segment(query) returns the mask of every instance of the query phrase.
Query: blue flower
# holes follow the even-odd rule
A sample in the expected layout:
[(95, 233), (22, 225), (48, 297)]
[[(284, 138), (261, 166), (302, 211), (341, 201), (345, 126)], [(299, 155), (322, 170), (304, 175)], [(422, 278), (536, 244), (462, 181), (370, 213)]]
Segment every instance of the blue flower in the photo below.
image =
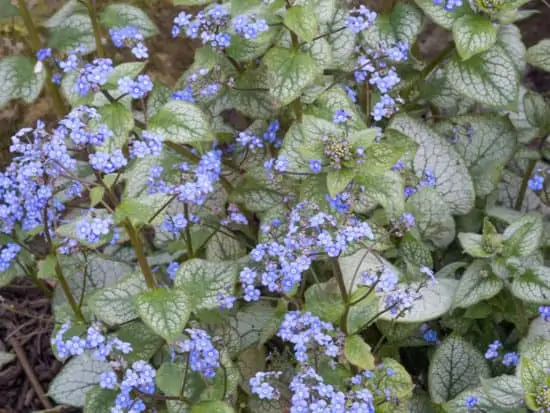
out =
[(518, 364), (519, 360), (519, 355), (515, 352), (510, 352), (505, 354), (504, 354), (502, 362), (502, 364), (508, 367), (511, 366), (515, 366)]
[(309, 162), (309, 167), (313, 173), (317, 174), (321, 172), (322, 168), (322, 164), (320, 160), (312, 160), (310, 161)]
[(477, 397), (473, 396), (470, 396), (466, 398), (465, 402), (465, 406), (469, 408), (472, 408), (478, 405), (478, 401)]
[(528, 180), (528, 185), (531, 190), (535, 191), (539, 191), (543, 189), (544, 185), (545, 177), (541, 175), (537, 174), (534, 174), (531, 179)]
[(192, 371), (198, 372), (207, 378), (212, 378), (216, 375), (215, 370), (220, 366), (219, 359), (219, 353), (213, 345), (210, 336), (203, 330), (195, 328), (189, 328), (184, 331), (191, 337), (188, 339), (176, 344), (181, 351), (189, 354), (189, 364)]
[(489, 360), (492, 359), (496, 358), (500, 355), (498, 351), (501, 346), (502, 348), (502, 343), (498, 340), (496, 340), (488, 346), (488, 348), (485, 354), (485, 358)]
[(43, 48), (39, 50), (38, 50), (36, 54), (36, 57), (38, 61), (43, 61), (47, 59), (52, 56), (52, 49), (50, 48)]

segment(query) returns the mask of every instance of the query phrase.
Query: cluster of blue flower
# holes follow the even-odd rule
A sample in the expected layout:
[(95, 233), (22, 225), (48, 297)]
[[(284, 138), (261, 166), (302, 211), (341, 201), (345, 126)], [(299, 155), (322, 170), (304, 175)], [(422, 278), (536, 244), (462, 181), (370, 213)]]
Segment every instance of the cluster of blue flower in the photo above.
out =
[(98, 217), (91, 217), (87, 216), (78, 220), (76, 224), (75, 234), (78, 239), (93, 244), (99, 242), (101, 238), (109, 234), (113, 225), (113, 219), (110, 215), (104, 218)]
[(139, 59), (147, 59), (149, 56), (148, 50), (144, 43), (144, 36), (140, 32), (138, 28), (132, 25), (119, 28), (111, 28), (109, 31), (110, 37), (116, 48), (127, 47), (131, 48), (131, 51), (134, 56)]
[(219, 181), (221, 170), (221, 160), (222, 152), (219, 150), (211, 150), (204, 154), (197, 165), (193, 166), (186, 162), (180, 163), (177, 167), (180, 172), (181, 183), (169, 183), (162, 179), (162, 175), (164, 170), (160, 165), (151, 166), (149, 184), (149, 193), (162, 193), (172, 196), (176, 196), (180, 202), (201, 205), (206, 199), (208, 195), (214, 191), (215, 187), (215, 183)]
[(345, 25), (346, 27), (355, 33), (359, 33), (370, 28), (373, 24), (377, 16), (376, 12), (372, 11), (363, 5), (360, 5), (359, 8), (351, 9), (350, 12), (350, 16), (346, 18)]
[(177, 91), (172, 94), (172, 99), (186, 101), (192, 103), (196, 102), (197, 97), (207, 98), (215, 95), (222, 89), (222, 84), (217, 78), (220, 67), (216, 66), (211, 70), (204, 68), (190, 74), (186, 79), (183, 89)]
[(311, 262), (320, 255), (325, 254), (331, 257), (336, 257), (346, 250), (350, 244), (365, 239), (374, 240), (373, 233), (368, 223), (363, 222), (352, 216), (345, 217), (343, 223), (338, 221), (336, 217), (320, 211), (317, 205), (307, 202), (302, 202), (297, 204), (288, 216), (288, 226), (286, 232), (280, 241), (273, 240), (268, 242), (258, 244), (250, 253), (250, 258), (257, 264), (257, 269), (246, 267), (240, 272), (240, 279), (246, 301), (257, 301), (260, 296), (260, 290), (255, 286), (258, 282), (271, 292), (288, 293), (297, 284), (301, 281), (302, 275), (311, 266)]
[(540, 191), (544, 188), (545, 174), (546, 173), (542, 168), (538, 168), (536, 171), (528, 181), (528, 185), (531, 190), (536, 191)]
[(216, 374), (215, 370), (220, 367), (219, 357), (220, 357), (218, 350), (213, 346), (211, 338), (206, 331), (195, 328), (189, 328), (185, 330), (190, 337), (190, 338), (176, 344), (177, 348), (182, 352), (189, 354), (188, 362), (191, 370), (199, 373), (207, 378), (213, 378)]
[[(280, 121), (276, 120), (271, 122), (262, 137), (257, 136), (247, 131), (239, 132), (236, 141), (239, 147), (254, 151), (264, 147), (264, 142), (272, 144), (277, 148), (283, 142), (277, 138), (277, 133), (280, 127)], [(275, 166), (275, 170), (282, 171), (287, 168), (277, 168), (275, 164), (276, 160), (268, 160), (265, 166), (267, 171)]]
[[(485, 354), (485, 359), (489, 360), (498, 358), (500, 356), (499, 351), (503, 344), (500, 340), (496, 340), (488, 346), (488, 348)], [(515, 352), (511, 352), (503, 354), (502, 364), (507, 367), (512, 366), (516, 366), (519, 361), (519, 355)]]
[(174, 25), (172, 31), (173, 37), (178, 37), (183, 29), (187, 37), (194, 39), (200, 38), (203, 44), (208, 44), (215, 49), (222, 50), (230, 46), (231, 42), (232, 36), (229, 32), (233, 30), (236, 34), (245, 39), (256, 39), (258, 35), (269, 30), (269, 27), (265, 19), (256, 17), (251, 15), (238, 15), (233, 18), (230, 25), (231, 15), (228, 9), (221, 5), (214, 5), (213, 7), (200, 11), (194, 16), (185, 12), (181, 12), (174, 20)]
[(11, 267), (12, 263), (16, 258), (21, 249), (19, 245), (12, 243), (6, 243), (0, 251), (0, 272), (7, 271)]
[[(408, 182), (404, 189), (404, 193), (405, 197), (409, 197), (418, 191), (419, 188), (424, 186), (427, 187), (434, 187), (437, 183), (437, 179), (434, 172), (431, 168), (425, 168), (423, 171), (422, 177), (419, 179), (405, 170), (405, 164), (400, 159), (392, 168), (392, 170), (406, 173), (406, 177)], [(414, 181), (412, 186), (409, 181)]]
[(445, 10), (450, 11), (452, 11), (457, 8), (462, 6), (463, 4), (463, 0), (433, 0), (433, 4), (438, 6), (443, 5)]

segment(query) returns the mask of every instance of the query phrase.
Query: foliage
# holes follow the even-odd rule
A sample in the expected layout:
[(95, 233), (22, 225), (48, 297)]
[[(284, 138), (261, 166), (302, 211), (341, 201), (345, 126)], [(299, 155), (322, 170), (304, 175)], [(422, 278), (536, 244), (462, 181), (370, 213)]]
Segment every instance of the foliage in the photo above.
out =
[[(525, 50), (515, 23), (530, 13), (519, 9), (526, 1), (395, 0), (379, 15), (364, 6), (350, 10), (337, 0), (249, 0), (243, 1), (177, 0), (177, 6), (202, 6), (174, 17), (173, 37), (201, 40), (192, 65), (172, 87), (147, 72), (148, 40), (160, 32), (146, 12), (130, 4), (113, 3), (99, 10), (94, 2), (70, 0), (38, 28), (24, 2), (0, 2), (0, 20), (21, 17), (29, 34), (31, 54), (0, 59), (0, 106), (16, 98), (32, 103), (45, 87), (60, 114), (57, 122), (20, 130), (11, 140), (12, 163), (0, 175), (0, 286), (17, 277), (55, 281), (53, 351), (66, 364), (48, 390), (56, 403), (83, 407), (85, 413), (158, 411), (163, 412), (537, 412), (550, 410), (550, 304), (548, 142), (550, 106), (545, 97), (519, 84), (528, 64), (550, 72), (550, 39)], [(428, 18), (452, 32), (453, 41), (435, 60), (425, 63), (417, 53), (417, 38)], [(248, 127), (238, 129), (225, 114), (241, 115)], [(105, 55), (116, 48), (129, 49), (112, 59)]]

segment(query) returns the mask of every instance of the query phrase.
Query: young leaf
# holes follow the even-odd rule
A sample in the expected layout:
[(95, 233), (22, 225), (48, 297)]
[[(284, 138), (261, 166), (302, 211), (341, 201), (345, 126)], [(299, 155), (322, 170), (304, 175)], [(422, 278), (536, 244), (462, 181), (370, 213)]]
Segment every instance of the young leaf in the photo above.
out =
[(104, 187), (102, 186), (96, 186), (90, 190), (90, 206), (93, 207), (100, 203), (103, 199), (105, 191)]
[(543, 227), (542, 216), (538, 214), (533, 215), (528, 215), (521, 218), (508, 226), (502, 235), (504, 240), (503, 245), (504, 246), (503, 255), (507, 257), (514, 256), (527, 256), (532, 254), (539, 248), (543, 231)]
[(232, 295), (234, 291), (234, 286), (237, 280), (237, 268), (233, 262), (212, 262), (201, 259), (193, 259), (187, 261), (181, 265), (176, 274), (173, 286), (186, 292), (189, 298), (189, 303), (192, 307), (194, 311), (202, 309), (217, 309), (220, 305), (218, 298), (218, 294), (222, 292)]
[(366, 327), (370, 320), (373, 320), (379, 309), (378, 297), (372, 293), (365, 298), (350, 307), (347, 316), (347, 328), (348, 334), (354, 334), (364, 327)]
[(284, 24), (297, 35), (301, 39), (307, 42), (311, 42), (318, 31), (318, 22), (315, 13), (309, 2), (304, 5), (297, 5), (290, 8), (286, 11), (284, 18)]
[(329, 195), (334, 198), (335, 196), (344, 191), (349, 184), (353, 179), (355, 171), (348, 168), (340, 170), (334, 171), (332, 170), (327, 173), (327, 187)]
[(344, 354), (347, 360), (352, 364), (362, 369), (366, 370), (370, 370), (374, 369), (375, 365), (375, 360), (372, 354), (370, 346), (365, 342), (361, 336), (357, 335), (352, 335), (348, 337), (347, 336), (344, 348)]
[(48, 392), (48, 396), (52, 398), (57, 404), (67, 404), (72, 406), (81, 407), (85, 405), (87, 392), (92, 389), (97, 385), (99, 374), (112, 371), (112, 369), (106, 361), (98, 361), (90, 352), (86, 352), (81, 355), (75, 357), (69, 360), (69, 361), (58, 374), (51, 383)]
[(149, 129), (162, 135), (164, 139), (179, 144), (194, 144), (202, 142), (210, 142), (214, 140), (214, 136), (211, 131), (209, 126), (209, 122), (205, 114), (195, 105), (184, 101), (172, 100), (160, 108), (157, 112), (149, 121)]
[(464, 390), (474, 387), (480, 384), (480, 379), (489, 376), (490, 372), (483, 355), (474, 347), (462, 338), (458, 336), (449, 336), (437, 349), (430, 363), (428, 384), (431, 397), (435, 403), (443, 403), (452, 399)]
[(464, 162), (451, 145), (422, 123), (406, 115), (400, 115), (394, 118), (389, 126), (414, 140), (419, 145), (413, 163), (417, 176), (421, 176), (426, 168), (431, 169), (436, 178), (435, 189), (442, 198), (448, 204), (451, 214), (467, 214), (474, 205), (475, 193), (472, 180)]
[(500, 108), (516, 109), (518, 101), (519, 87), (519, 77), (512, 60), (501, 46), (496, 45), (485, 52), (478, 54), (463, 62), (456, 56), (451, 60), (447, 68), (447, 76), (458, 92), (485, 105)]
[(131, 25), (137, 27), (142, 35), (145, 37), (150, 37), (159, 33), (158, 29), (145, 12), (134, 6), (127, 4), (117, 3), (107, 5), (100, 15), (100, 20), (101, 24), (108, 28), (119, 28)]
[(135, 79), (143, 70), (146, 64), (145, 62), (127, 62), (115, 66), (106, 83), (105, 88), (110, 90), (118, 88), (118, 82), (121, 78), (125, 77), (129, 77)]
[(128, 140), (130, 131), (134, 128), (134, 118), (130, 109), (119, 102), (115, 102), (101, 107), (97, 110), (101, 116), (101, 123), (106, 125), (112, 131), (114, 135), (106, 140), (101, 146), (99, 150), (103, 150), (111, 152), (124, 146)]
[(465, 252), (473, 257), (478, 258), (486, 258), (494, 255), (494, 252), (486, 251), (484, 248), (483, 237), (481, 234), (471, 233), (461, 233), (457, 235), (462, 247)]
[(498, 294), (503, 287), (503, 281), (491, 273), (485, 262), (481, 260), (477, 260), (472, 263), (463, 274), (458, 286), (454, 300), (454, 306), (459, 307), (466, 308), (479, 302), (490, 298)]
[(192, 308), (190, 304), (190, 300), (184, 292), (177, 290), (171, 290), (164, 288), (157, 289), (144, 292), (138, 295), (135, 302), (137, 311), (142, 320), (153, 330), (164, 338), (169, 342), (176, 338), (181, 333), (187, 322), (191, 313)]
[(405, 209), (404, 186), (404, 181), (401, 175), (395, 171), (386, 171), (385, 173), (372, 175), (365, 173), (357, 175), (356, 180), (365, 187), (364, 195), (370, 200), (380, 204), (393, 219), (398, 219), (403, 213)]
[(539, 341), (529, 346), (523, 351), (518, 365), (516, 369), (516, 376), (520, 378), (524, 390), (528, 393), (534, 393), (546, 379), (548, 375), (547, 371), (550, 367), (550, 342), (546, 341)]
[(324, 283), (319, 283), (311, 285), (305, 292), (305, 310), (319, 317), (324, 320), (334, 323), (338, 323), (339, 319), (345, 313), (345, 307), (340, 292), (335, 289), (333, 283), (329, 282)]
[(267, 66), (271, 93), (282, 105), (288, 104), (300, 96), (303, 90), (308, 86), (313, 83), (316, 77), (319, 73), (319, 69), (310, 55), (302, 52), (284, 48), (275, 47), (268, 52), (263, 59), (263, 63)]
[(141, 273), (135, 273), (123, 278), (110, 286), (96, 291), (89, 297), (88, 302), (91, 309), (99, 320), (111, 325), (122, 324), (132, 320), (138, 317), (135, 306), (134, 299), (138, 294), (146, 290), (147, 286)]
[(537, 67), (546, 71), (550, 72), (550, 39), (544, 39), (535, 45), (529, 48), (527, 52), (527, 62), (531, 65)]
[(28, 103), (32, 103), (39, 95), (45, 79), (45, 70), (38, 73), (34, 73), (34, 66), (36, 62), (27, 57), (21, 56), (8, 56), (0, 60), (0, 79), (2, 79), (2, 87), (0, 87), (0, 109), (13, 99), (22, 99)]
[(497, 39), (497, 32), (491, 21), (481, 16), (475, 15), (467, 15), (459, 18), (453, 23), (453, 37), (459, 54), (463, 60), (467, 60), (471, 57), (479, 53), (486, 51), (494, 45)]

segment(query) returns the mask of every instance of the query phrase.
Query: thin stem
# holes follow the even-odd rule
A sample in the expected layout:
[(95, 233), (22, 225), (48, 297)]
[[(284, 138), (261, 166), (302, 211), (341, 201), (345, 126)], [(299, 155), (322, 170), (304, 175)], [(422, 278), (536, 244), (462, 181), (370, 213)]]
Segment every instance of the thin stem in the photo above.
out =
[(79, 321), (84, 322), (85, 320), (83, 315), (71, 291), (66, 279), (63, 274), (61, 266), (59, 262), (59, 258), (56, 253), (56, 259), (57, 261), (55, 266), (55, 270), (57, 278), (72, 309), (76, 316)]
[(187, 224), (185, 227), (185, 239), (187, 247), (187, 252), (189, 257), (193, 258), (194, 256), (190, 229), (189, 214), (189, 210), (188, 205), (186, 202), (184, 205), (184, 215), (187, 222)]
[(454, 42), (450, 42), (444, 50), (425, 67), (421, 72), (422, 78), (426, 78), (434, 69), (454, 51), (455, 46)]
[(138, 232), (129, 219), (126, 219), (125, 224), (124, 224), (130, 238), (131, 243), (136, 253), (138, 260), (139, 265), (144, 277), (147, 284), (150, 289), (156, 289), (156, 283), (146, 258), (139, 236)]
[[(35, 54), (41, 47), (41, 43), (38, 32), (31, 15), (26, 5), (25, 0), (17, 0), (21, 17), (27, 30), (32, 50)], [(54, 107), (59, 116), (64, 116), (67, 111), (64, 102), (58, 89), (51, 79), (51, 74), (49, 68), (44, 64), (46, 87), (53, 100)]]
[(97, 14), (93, 0), (88, 0), (84, 3), (87, 8), (90, 19), (91, 19), (95, 42), (96, 43), (97, 53), (98, 57), (104, 57), (104, 51), (102, 41), (101, 33)]
[(528, 181), (529, 181), (534, 170), (536, 166), (537, 160), (530, 160), (528, 164), (527, 168), (523, 177), (519, 192), (514, 206), (517, 211), (521, 211), (526, 194), (528, 186)]
[[(312, 41), (313, 42), (320, 39), (337, 33), (346, 29), (346, 27), (344, 26), (337, 29), (319, 35), (313, 38)], [(310, 42), (303, 42), (300, 44), (301, 46), (306, 44)]]
[(344, 303), (348, 304), (349, 300), (349, 298), (342, 271), (339, 262), (337, 258), (333, 258), (332, 263), (334, 274), (335, 277)]

